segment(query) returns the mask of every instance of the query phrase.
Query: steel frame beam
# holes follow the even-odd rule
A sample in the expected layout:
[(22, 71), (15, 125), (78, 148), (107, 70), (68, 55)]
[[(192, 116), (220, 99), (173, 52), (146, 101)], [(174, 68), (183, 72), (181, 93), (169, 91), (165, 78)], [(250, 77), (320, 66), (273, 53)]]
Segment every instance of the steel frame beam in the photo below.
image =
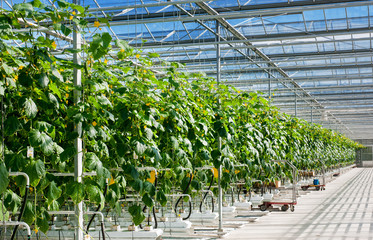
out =
[[(213, 15), (204, 15), (197, 12), (195, 13), (200, 15), (189, 16), (181, 15), (175, 17), (174, 12), (156, 14), (149, 14), (139, 15), (114, 17), (110, 22), (110, 26), (124, 25), (128, 25), (150, 23), (159, 23), (181, 21), (187, 22), (190, 21), (202, 20), (204, 21), (208, 20), (229, 19), (233, 19), (253, 17), (270, 16), (286, 14), (294, 14), (301, 13), (304, 11), (308, 11), (324, 9), (344, 8), (349, 7), (365, 6), (369, 6), (373, 4), (371, 1), (356, 1), (340, 2), (336, 2), (323, 4), (319, 1), (316, 5), (285, 7), (262, 9), (247, 10), (223, 12), (220, 15), (218, 11), (215, 11), (219, 14)], [(206, 2), (200, 1), (196, 1), (195, 4), (197, 5)], [(178, 4), (176, 1), (174, 4)]]

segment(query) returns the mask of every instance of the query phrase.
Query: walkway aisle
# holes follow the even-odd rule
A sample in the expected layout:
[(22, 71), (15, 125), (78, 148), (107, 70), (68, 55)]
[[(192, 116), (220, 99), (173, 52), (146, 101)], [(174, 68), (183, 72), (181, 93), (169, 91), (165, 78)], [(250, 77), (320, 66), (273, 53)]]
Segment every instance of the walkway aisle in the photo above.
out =
[(295, 212), (272, 212), (270, 215), (260, 218), (258, 222), (247, 225), (230, 233), (225, 239), (280, 239), (284, 240), (291, 239), (324, 239), (322, 240), (339, 239), (373, 239), (373, 191), (372, 187), (373, 179), (373, 168), (355, 168), (339, 177), (334, 181), (326, 185), (326, 191), (312, 191), (307, 195), (300, 197), (295, 208)]

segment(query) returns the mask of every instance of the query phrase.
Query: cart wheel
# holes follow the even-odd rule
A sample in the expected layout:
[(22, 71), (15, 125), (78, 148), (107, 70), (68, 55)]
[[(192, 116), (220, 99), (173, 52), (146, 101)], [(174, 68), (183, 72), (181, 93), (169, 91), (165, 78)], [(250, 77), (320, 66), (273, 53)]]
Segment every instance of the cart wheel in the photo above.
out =
[(300, 188), (304, 191), (305, 191), (309, 188), (307, 186), (303, 186)]
[(317, 186), (315, 187), (318, 192), (320, 190), (320, 186)]
[(283, 211), (287, 211), (289, 209), (289, 205), (284, 205), (282, 206), (281, 207), (282, 212)]
[(324, 186), (323, 188), (324, 192), (326, 190)]
[(268, 207), (264, 204), (262, 204), (261, 206), (260, 204), (260, 209), (261, 211), (265, 211), (267, 208)]
[(294, 212), (295, 208), (294, 210), (294, 205), (291, 205), (290, 208), (291, 212)]

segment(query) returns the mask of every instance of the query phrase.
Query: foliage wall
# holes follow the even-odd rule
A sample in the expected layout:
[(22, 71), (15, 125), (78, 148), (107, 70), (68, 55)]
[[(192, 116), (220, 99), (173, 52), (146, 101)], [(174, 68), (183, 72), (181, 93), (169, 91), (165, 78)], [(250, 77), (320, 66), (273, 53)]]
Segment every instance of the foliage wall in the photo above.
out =
[[(104, 203), (117, 210), (121, 207), (117, 201), (130, 191), (139, 194), (143, 201), (130, 206), (129, 210), (138, 225), (144, 218), (142, 211), (143, 204), (152, 207), (155, 200), (163, 205), (167, 202), (166, 194), (176, 189), (184, 189), (193, 175), (190, 191), (194, 189), (200, 190), (212, 176), (211, 171), (195, 171), (192, 175), (182, 169), (212, 165), (216, 167), (223, 165), (222, 185), (227, 189), (230, 183), (244, 178), (250, 187), (250, 179), (261, 179), (269, 182), (282, 178), (291, 178), (290, 169), (285, 165), (271, 160), (289, 159), (300, 169), (319, 169), (321, 165), (316, 159), (323, 159), (329, 167), (349, 164), (354, 161), (356, 143), (339, 134), (321, 127), (279, 112), (269, 101), (255, 93), (242, 92), (232, 87), (220, 85), (203, 75), (176, 71), (181, 65), (177, 63), (161, 62), (168, 69), (161, 74), (151, 70), (154, 62), (161, 61), (155, 53), (143, 54), (140, 50), (131, 48), (126, 42), (112, 39), (111, 35), (101, 29), (108, 20), (96, 19), (92, 27), (84, 18), (89, 17), (84, 8), (62, 1), (56, 1), (57, 9), (35, 2), (15, 5), (13, 11), (0, 11), (0, 91), (3, 123), (2, 132), (4, 137), (0, 147), (4, 155), (0, 160), (0, 193), (4, 198), (3, 207), (10, 212), (17, 212), (25, 189), (25, 182), (22, 177), (8, 178), (8, 170), (25, 172), (31, 177), (31, 198), (42, 200), (39, 204), (28, 200), (23, 220), (45, 232), (48, 228), (48, 210), (58, 210), (70, 200), (77, 202), (85, 200), (95, 204)], [(79, 26), (81, 34), (88, 41), (79, 52), (83, 60), (81, 65), (74, 64), (72, 60), (54, 51), (59, 43), (57, 38), (38, 32), (43, 28), (66, 37), (72, 37), (73, 23)], [(73, 127), (80, 122), (83, 127), (82, 137), (84, 142), (84, 171), (97, 171), (97, 177), (84, 177), (84, 184), (74, 182), (71, 177), (54, 177), (51, 172), (74, 172), (74, 139), (78, 136)], [(142, 166), (172, 169), (158, 173), (158, 190), (150, 179), (151, 172), (137, 170)], [(73, 87), (73, 67), (81, 69), (83, 85), (79, 88)], [(82, 92), (82, 101), (74, 105), (74, 90)], [(111, 179), (108, 194), (104, 198), (103, 191), (106, 178)], [(34, 158), (27, 158), (27, 146), (32, 146), (35, 151)], [(63, 53), (71, 54), (77, 51), (67, 48)], [(248, 168), (236, 168), (237, 164), (246, 164)], [(218, 142), (221, 137), (221, 150)]]

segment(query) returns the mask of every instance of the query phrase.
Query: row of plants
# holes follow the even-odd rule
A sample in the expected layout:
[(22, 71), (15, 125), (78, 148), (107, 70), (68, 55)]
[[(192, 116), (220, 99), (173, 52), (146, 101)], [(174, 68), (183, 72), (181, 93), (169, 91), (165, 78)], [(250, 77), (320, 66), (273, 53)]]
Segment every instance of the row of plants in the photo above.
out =
[[(213, 172), (194, 170), (207, 165), (216, 167), (223, 166), (222, 185), (225, 190), (232, 183), (244, 178), (249, 188), (253, 178), (269, 182), (283, 178), (291, 179), (291, 169), (284, 164), (272, 160), (288, 159), (299, 169), (317, 170), (321, 168), (320, 158), (328, 167), (351, 164), (354, 160), (355, 150), (359, 145), (342, 135), (280, 112), (258, 93), (242, 92), (230, 86), (217, 84), (214, 80), (203, 75), (177, 71), (181, 64), (162, 61), (165, 70), (161, 73), (153, 71), (153, 62), (160, 61), (156, 53), (143, 53), (138, 49), (133, 49), (123, 40), (113, 40), (111, 35), (100, 30), (103, 24), (109, 25), (106, 19), (96, 19), (93, 26), (89, 25), (85, 8), (61, 0), (56, 2), (57, 8), (43, 5), (40, 1), (36, 0), (31, 3), (23, 3), (14, 6), (12, 11), (0, 10), (0, 91), (3, 125), (1, 131), (4, 135), (0, 148), (4, 154), (0, 161), (0, 193), (4, 199), (0, 217), (6, 212), (14, 213), (19, 209), (25, 189), (25, 181), (22, 177), (8, 178), (8, 170), (26, 172), (31, 178), (30, 197), (35, 200), (27, 202), (23, 220), (44, 232), (48, 231), (49, 210), (58, 210), (71, 200), (75, 203), (84, 200), (120, 211), (122, 205), (117, 201), (132, 191), (141, 196), (142, 202), (131, 205), (128, 210), (137, 226), (144, 220), (143, 205), (153, 208), (155, 201), (164, 206), (167, 202), (166, 194), (176, 190), (184, 190), (192, 177), (188, 193), (193, 194), (192, 189), (201, 190), (211, 179)], [(83, 60), (81, 65), (74, 64), (72, 60), (54, 53), (58, 41), (36, 32), (38, 27), (47, 27), (51, 31), (69, 37), (74, 30), (72, 24), (79, 26), (78, 30), (88, 42), (81, 50), (65, 49), (68, 54), (79, 52)], [(96, 171), (97, 176), (84, 177), (84, 184), (75, 182), (73, 178), (53, 176), (52, 172), (74, 172), (74, 141), (79, 135), (74, 128), (77, 123), (82, 123), (84, 148), (84, 171)], [(157, 187), (151, 179), (151, 172), (137, 170), (143, 166), (170, 170), (157, 172)], [(82, 87), (74, 87), (72, 76), (74, 67), (82, 71)], [(82, 91), (82, 102), (74, 103), (74, 91)], [(27, 158), (27, 149), (30, 145), (35, 151), (33, 158)], [(110, 185), (105, 197), (103, 193), (106, 179), (110, 179)], [(43, 204), (35, 204), (37, 199), (44, 199)], [(27, 27), (30, 31), (14, 31)], [(23, 24), (32, 20), (36, 25)], [(183, 168), (193, 169), (192, 174)], [(244, 164), (248, 167), (234, 167)]]

